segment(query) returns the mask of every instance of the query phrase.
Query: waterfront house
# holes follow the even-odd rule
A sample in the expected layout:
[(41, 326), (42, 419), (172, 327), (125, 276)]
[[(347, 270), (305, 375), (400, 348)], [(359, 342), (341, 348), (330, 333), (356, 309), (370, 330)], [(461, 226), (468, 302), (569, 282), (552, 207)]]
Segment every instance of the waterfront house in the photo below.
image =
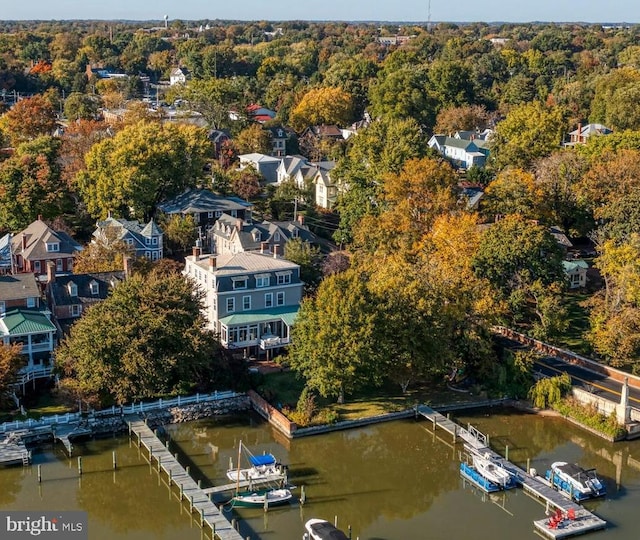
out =
[(5, 344), (20, 344), (22, 348), (22, 354), (27, 358), (27, 365), (21, 370), (24, 375), (38, 371), (51, 369), (50, 357), (55, 345), (56, 329), (50, 318), (51, 314), (43, 303), (40, 289), (34, 273), (0, 275), (0, 339)]
[(33, 272), (37, 277), (46, 275), (48, 261), (52, 261), (55, 265), (55, 272), (60, 273), (70, 273), (73, 268), (73, 262), (77, 253), (82, 250), (82, 246), (70, 237), (66, 232), (56, 231), (49, 227), (39, 218), (22, 231), (14, 236), (12, 240), (12, 247), (16, 272)]
[(225, 348), (238, 351), (247, 356), (251, 354), (266, 354), (268, 358), (271, 352), (290, 343), (291, 328), (298, 311), (302, 294), (303, 283), (300, 279), (300, 266), (281, 258), (278, 253), (269, 253), (265, 247), (259, 252), (228, 253), (221, 255), (202, 255), (200, 247), (194, 247), (192, 256), (186, 257), (184, 274), (192, 279), (205, 294), (206, 315), (208, 327), (219, 335), (221, 343)]

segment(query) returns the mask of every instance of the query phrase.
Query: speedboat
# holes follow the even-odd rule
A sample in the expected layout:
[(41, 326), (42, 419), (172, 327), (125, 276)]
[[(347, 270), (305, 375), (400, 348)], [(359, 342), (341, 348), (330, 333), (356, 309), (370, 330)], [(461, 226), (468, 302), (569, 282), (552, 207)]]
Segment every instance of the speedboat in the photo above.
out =
[(251, 491), (239, 492), (232, 498), (232, 505), (235, 507), (267, 507), (283, 505), (289, 502), (292, 498), (292, 494), (290, 490), (285, 488), (280, 488), (276, 489), (267, 489)]
[(348, 536), (328, 521), (320, 519), (314, 518), (308, 520), (305, 524), (305, 532), (302, 538), (304, 540), (349, 540)]
[(554, 462), (546, 473), (545, 477), (554, 487), (576, 501), (603, 496), (607, 493), (604, 485), (597, 475), (595, 469), (585, 469), (575, 464), (570, 464), (566, 462)]
[(513, 474), (492, 459), (488, 453), (483, 456), (473, 454), (473, 466), (479, 474), (501, 489), (509, 489), (516, 486)]

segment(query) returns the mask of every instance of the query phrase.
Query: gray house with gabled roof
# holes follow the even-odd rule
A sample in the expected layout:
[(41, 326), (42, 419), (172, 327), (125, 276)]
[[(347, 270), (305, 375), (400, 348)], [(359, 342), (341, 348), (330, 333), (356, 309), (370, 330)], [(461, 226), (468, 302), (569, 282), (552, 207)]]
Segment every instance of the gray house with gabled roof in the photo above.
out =
[(476, 139), (469, 140), (441, 135), (433, 135), (428, 142), (428, 146), (434, 149), (444, 157), (450, 161), (456, 166), (461, 168), (468, 169), (474, 166), (483, 167), (489, 154), (489, 150), (487, 141)]
[(143, 225), (137, 221), (133, 221), (122, 219), (116, 219), (110, 216), (106, 220), (97, 222), (97, 227), (92, 236), (98, 241), (105, 243), (116, 241), (120, 241), (126, 244), (131, 250), (133, 255), (137, 257), (144, 257), (153, 261), (163, 258), (163, 232), (152, 218), (147, 224)]

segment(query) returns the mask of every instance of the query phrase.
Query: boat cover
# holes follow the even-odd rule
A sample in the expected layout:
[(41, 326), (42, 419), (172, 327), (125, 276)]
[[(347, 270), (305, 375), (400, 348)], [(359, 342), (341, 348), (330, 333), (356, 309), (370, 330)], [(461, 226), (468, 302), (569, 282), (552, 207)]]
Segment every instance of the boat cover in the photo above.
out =
[(253, 456), (249, 456), (250, 461), (253, 466), (260, 466), (271, 465), (276, 463), (275, 457), (271, 454), (263, 454), (265, 455)]
[(345, 533), (336, 528), (330, 523), (323, 521), (325, 522), (312, 523), (309, 527), (315, 538), (323, 540), (349, 540)]

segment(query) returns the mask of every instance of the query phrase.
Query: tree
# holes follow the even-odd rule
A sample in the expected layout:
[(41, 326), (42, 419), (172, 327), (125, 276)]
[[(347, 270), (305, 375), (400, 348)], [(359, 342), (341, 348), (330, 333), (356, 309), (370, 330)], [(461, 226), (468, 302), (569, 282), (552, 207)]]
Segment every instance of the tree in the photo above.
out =
[(485, 107), (480, 105), (463, 105), (461, 106), (450, 106), (441, 110), (436, 117), (436, 124), (434, 128), (435, 133), (451, 134), (461, 130), (468, 130), (485, 129), (489, 120), (489, 114)]
[(102, 140), (91, 148), (86, 157), (86, 170), (81, 171), (77, 178), (78, 190), (91, 216), (104, 219), (111, 210), (117, 215), (147, 220), (159, 202), (182, 192), (185, 188), (194, 186), (201, 177), (211, 149), (205, 130), (188, 125), (140, 122), (126, 127), (112, 138)]
[(535, 182), (534, 175), (520, 169), (508, 168), (501, 171), (493, 181), (487, 186), (482, 201), (483, 213), (492, 219), (496, 216), (511, 214), (519, 214), (534, 220), (539, 217), (538, 213), (541, 202), (541, 193)]
[(367, 385), (376, 385), (382, 381), (383, 371), (379, 362), (379, 350), (376, 337), (376, 310), (368, 292), (363, 277), (353, 270), (327, 277), (320, 285), (316, 297), (303, 300), (292, 333), (292, 346), (290, 352), (291, 367), (305, 378), (309, 387), (318, 391), (321, 396), (337, 398), (339, 403), (344, 401), (345, 396)]
[(261, 176), (258, 172), (251, 168), (248, 167), (244, 169), (235, 171), (231, 171), (229, 175), (231, 180), (231, 188), (234, 193), (247, 201), (256, 198), (262, 191), (260, 180)]
[(54, 108), (48, 100), (42, 95), (35, 95), (35, 96), (18, 101), (9, 111), (0, 118), (0, 127), (10, 138), (14, 146), (26, 141), (32, 140), (42, 135), (51, 135), (56, 127), (56, 117)]
[(224, 380), (225, 373), (216, 365), (220, 347), (213, 335), (203, 330), (202, 295), (181, 274), (159, 275), (152, 272), (146, 277), (136, 274), (115, 287), (108, 298), (88, 310), (77, 322), (56, 351), (56, 364), (63, 374), (74, 382), (81, 397), (101, 404), (118, 403), (169, 393), (191, 391), (196, 388), (204, 388)]
[(284, 246), (284, 258), (300, 266), (300, 278), (305, 284), (307, 290), (315, 290), (319, 283), (321, 278), (321, 271), (320, 267), (321, 261), (320, 247), (314, 246), (298, 237), (289, 239)]
[(93, 120), (96, 118), (100, 102), (97, 96), (88, 95), (83, 93), (73, 92), (66, 99), (64, 103), (64, 113), (68, 121), (73, 122), (79, 119), (89, 120)]
[(640, 70), (629, 67), (622, 68), (613, 70), (605, 75), (598, 77), (595, 84), (595, 94), (591, 106), (590, 118), (618, 130), (633, 129), (637, 127), (640, 114), (640, 108), (637, 101), (640, 89)]
[(248, 127), (241, 131), (234, 139), (234, 144), (238, 154), (259, 153), (269, 155), (272, 150), (272, 144), (270, 135), (268, 131), (262, 128), (261, 124), (253, 123)]
[(180, 89), (181, 96), (188, 101), (190, 107), (203, 115), (211, 128), (216, 129), (222, 129), (230, 126), (229, 110), (244, 110), (242, 81), (240, 77), (231, 79), (219, 79), (191, 80), (187, 86)]
[(4, 407), (8, 405), (9, 401), (8, 399), (12, 386), (16, 381), (21, 368), (26, 365), (26, 358), (22, 353), (22, 344), (8, 345), (0, 342), (0, 407)]
[(109, 136), (109, 131), (105, 123), (93, 120), (86, 120), (80, 119), (67, 126), (62, 137), (62, 144), (60, 150), (60, 160), (62, 164), (62, 178), (70, 190), (74, 192), (76, 191), (75, 179), (80, 171), (86, 169), (85, 156), (94, 144)]
[(557, 108), (549, 108), (539, 102), (535, 102), (514, 107), (508, 114), (505, 119), (496, 126), (495, 132), (491, 139), (491, 163), (498, 170), (511, 166), (527, 169), (535, 159), (547, 156), (559, 147), (563, 137), (564, 123), (561, 111)]
[(169, 216), (165, 216), (163, 223), (164, 236), (170, 249), (177, 251), (185, 252), (194, 245), (198, 237), (198, 227), (192, 214), (181, 215), (179, 214), (174, 214)]
[(133, 248), (118, 238), (119, 231), (114, 227), (105, 227), (103, 236), (95, 239), (84, 247), (76, 256), (74, 261), (73, 270), (75, 274), (121, 271), (124, 266), (124, 257), (132, 257), (133, 253)]
[(353, 110), (353, 101), (351, 96), (340, 88), (330, 87), (323, 87), (310, 90), (303, 96), (292, 112), (289, 119), (293, 127), (299, 131), (309, 126), (325, 124), (336, 124), (344, 126), (352, 120)]

